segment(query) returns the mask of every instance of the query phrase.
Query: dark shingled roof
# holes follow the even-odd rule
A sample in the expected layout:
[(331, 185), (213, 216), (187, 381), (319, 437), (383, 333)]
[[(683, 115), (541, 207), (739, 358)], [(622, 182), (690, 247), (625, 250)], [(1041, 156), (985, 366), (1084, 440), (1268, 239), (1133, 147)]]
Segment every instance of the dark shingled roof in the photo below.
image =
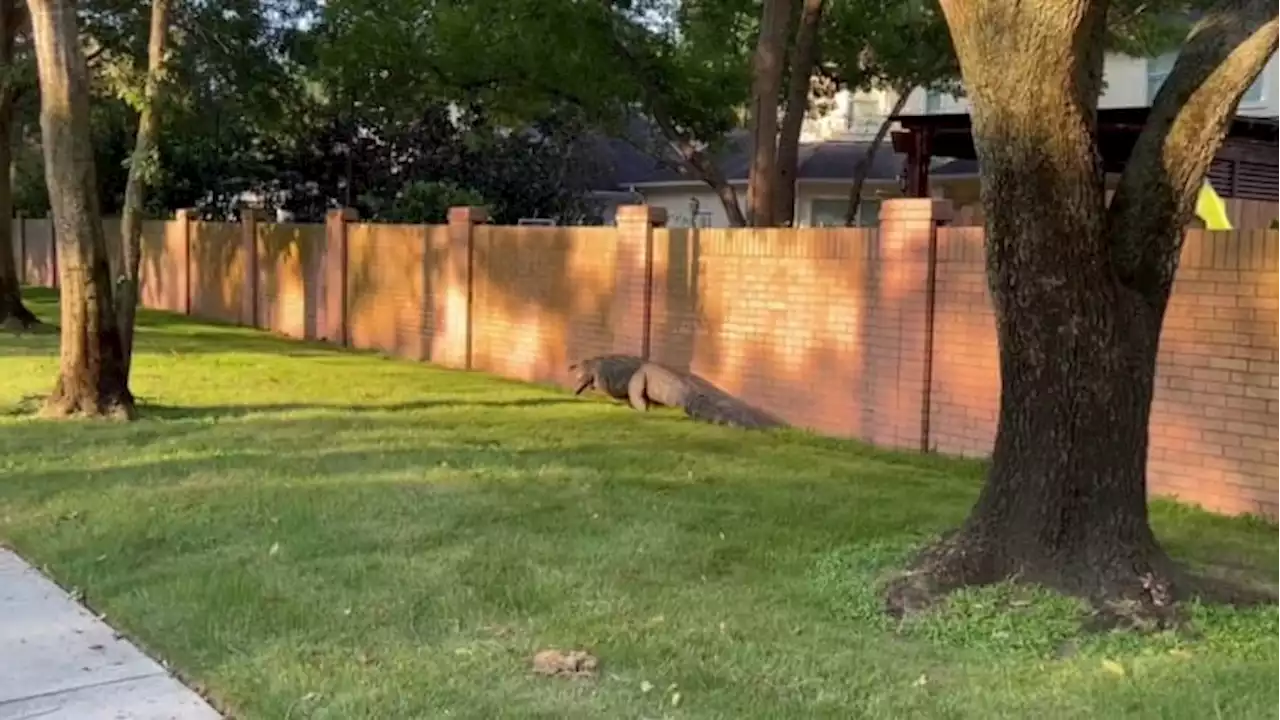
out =
[[(636, 144), (619, 137), (601, 137), (596, 140), (605, 165), (611, 168), (615, 187), (607, 189), (626, 189), (630, 186), (654, 183), (701, 182), (676, 162), (660, 162), (638, 148)], [(871, 143), (833, 140), (800, 145), (798, 179), (813, 181), (846, 181), (850, 179), (856, 165), (866, 154)], [(715, 158), (720, 169), (731, 182), (746, 182), (750, 160), (750, 139), (748, 133), (739, 130), (729, 134)], [(894, 153), (887, 139), (875, 156), (868, 179), (872, 181), (896, 181), (903, 171), (906, 155)], [(974, 164), (964, 161), (942, 162), (930, 173), (934, 175), (965, 175), (975, 172)], [(643, 128), (633, 124), (629, 131), (643, 137)]]

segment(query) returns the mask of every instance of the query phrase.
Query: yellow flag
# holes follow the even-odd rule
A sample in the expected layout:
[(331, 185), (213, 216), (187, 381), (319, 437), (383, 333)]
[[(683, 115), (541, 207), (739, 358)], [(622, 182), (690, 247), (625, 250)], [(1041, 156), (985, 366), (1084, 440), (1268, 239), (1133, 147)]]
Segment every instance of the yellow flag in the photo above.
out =
[(1216, 192), (1208, 181), (1204, 181), (1199, 191), (1195, 211), (1196, 216), (1200, 218), (1205, 224), (1207, 230), (1231, 230), (1232, 226), (1228, 217), (1225, 203)]

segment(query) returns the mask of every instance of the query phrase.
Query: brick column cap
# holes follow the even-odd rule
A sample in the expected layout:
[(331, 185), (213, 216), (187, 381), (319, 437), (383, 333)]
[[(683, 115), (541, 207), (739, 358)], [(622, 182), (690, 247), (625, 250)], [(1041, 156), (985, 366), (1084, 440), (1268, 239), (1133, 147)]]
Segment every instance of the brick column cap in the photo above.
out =
[(326, 221), (338, 221), (353, 222), (359, 220), (359, 214), (357, 209), (348, 207), (329, 209), (326, 213)]
[(881, 223), (891, 222), (895, 223), (923, 221), (928, 222), (950, 222), (954, 216), (954, 208), (950, 200), (944, 199), (920, 198), (893, 198), (884, 200), (881, 205), (879, 217)]
[(457, 206), (450, 207), (447, 216), (449, 224), (480, 224), (488, 222), (489, 217), (486, 208), (481, 206)]
[(197, 209), (193, 208), (181, 208), (174, 211), (174, 221), (191, 221), (198, 217)]
[(616, 211), (616, 219), (619, 224), (626, 222), (647, 223), (652, 226), (663, 226), (667, 223), (668, 217), (667, 210), (663, 207), (648, 205), (619, 205)]

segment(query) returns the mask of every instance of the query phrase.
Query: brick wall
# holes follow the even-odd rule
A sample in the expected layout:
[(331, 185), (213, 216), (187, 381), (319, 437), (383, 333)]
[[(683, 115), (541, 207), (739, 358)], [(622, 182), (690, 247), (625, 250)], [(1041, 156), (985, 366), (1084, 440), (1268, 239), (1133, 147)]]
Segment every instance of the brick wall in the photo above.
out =
[(612, 321), (618, 242), (614, 228), (537, 227), (495, 227), (482, 225), (476, 228), (471, 318), (473, 338), (472, 368), (527, 381), (552, 382), (563, 379), (568, 365), (582, 357), (611, 351), (615, 330)]
[[(890, 446), (975, 456), (987, 455), (995, 433), (999, 386), (994, 320), (987, 295), (982, 228), (937, 226), (950, 218), (949, 205), (928, 199), (886, 202), (878, 229), (665, 229), (663, 212), (640, 206), (620, 208), (617, 228), (491, 227), (479, 208), (453, 208), (447, 226), (360, 224), (345, 210), (331, 213), (325, 225), (187, 222), (149, 222), (144, 226), (143, 299), (144, 305), (260, 327), (293, 337), (313, 338), (525, 380), (567, 384), (567, 364), (606, 351), (639, 354), (694, 372), (801, 427)], [(1190, 230), (1162, 339), (1151, 427), (1150, 489), (1228, 513), (1249, 512), (1277, 517), (1277, 311), (1277, 231), (1255, 230), (1223, 233)], [(53, 286), (56, 266), (48, 220), (17, 222), (25, 283)]]
[(424, 342), (425, 296), (424, 261), (428, 238), (437, 229), (431, 226), (360, 224), (349, 225), (347, 231), (347, 324), (351, 345), (358, 348), (375, 349), (403, 357), (421, 360), (430, 357)]

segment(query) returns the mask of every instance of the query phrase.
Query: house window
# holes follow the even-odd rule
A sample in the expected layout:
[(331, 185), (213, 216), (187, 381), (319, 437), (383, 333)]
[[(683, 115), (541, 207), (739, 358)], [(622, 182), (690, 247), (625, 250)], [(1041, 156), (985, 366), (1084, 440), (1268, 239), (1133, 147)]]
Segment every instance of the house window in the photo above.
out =
[[(810, 219), (810, 227), (839, 227), (844, 226), (849, 202), (845, 199), (825, 198), (811, 200)], [(878, 221), (880, 206), (880, 200), (862, 200), (859, 205), (858, 214), (856, 219), (857, 225), (865, 227), (878, 225)]]
[[(1167, 79), (1177, 58), (1177, 53), (1166, 53), (1154, 58), (1149, 59), (1147, 63), (1147, 104), (1150, 105), (1154, 100), (1159, 89)], [(1257, 105), (1264, 102), (1265, 94), (1265, 78), (1267, 73), (1263, 71), (1246, 91), (1239, 102), (1241, 106)]]
[(934, 90), (930, 90), (926, 92), (925, 103), (925, 114), (937, 114), (941, 112), (942, 102), (942, 94)]

